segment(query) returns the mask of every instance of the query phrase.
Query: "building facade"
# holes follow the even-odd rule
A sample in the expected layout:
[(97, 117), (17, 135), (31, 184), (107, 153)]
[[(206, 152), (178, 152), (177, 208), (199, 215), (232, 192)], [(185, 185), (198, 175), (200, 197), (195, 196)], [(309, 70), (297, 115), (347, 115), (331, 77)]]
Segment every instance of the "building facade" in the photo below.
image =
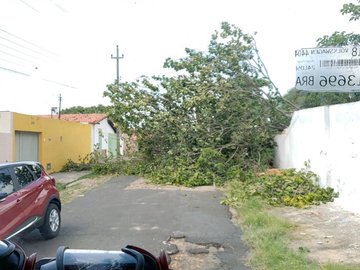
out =
[(76, 162), (79, 160), (79, 157), (84, 157), (92, 152), (92, 127), (90, 124), (64, 121), (57, 119), (46, 118), (39, 116), (26, 115), (13, 112), (0, 112), (0, 163), (29, 160), (38, 161), (50, 172), (55, 172), (61, 170), (62, 166), (70, 159)]
[[(109, 120), (106, 114), (92, 113), (94, 114), (62, 114), (60, 117), (61, 120), (80, 123), (85, 124), (89, 124), (91, 127), (91, 152), (100, 152), (103, 157), (115, 157), (119, 155), (123, 155), (125, 146), (124, 141), (119, 131), (115, 128), (113, 123)], [(59, 117), (57, 116), (53, 116), (54, 118)]]

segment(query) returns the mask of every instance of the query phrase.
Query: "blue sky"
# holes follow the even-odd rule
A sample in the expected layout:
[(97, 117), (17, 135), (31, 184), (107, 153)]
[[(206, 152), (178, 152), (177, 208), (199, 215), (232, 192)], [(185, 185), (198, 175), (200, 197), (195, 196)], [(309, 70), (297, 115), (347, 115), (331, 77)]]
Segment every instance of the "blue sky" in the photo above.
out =
[(178, 58), (184, 56), (185, 47), (201, 50), (206, 50), (212, 33), (219, 28), (222, 21), (227, 21), (238, 26), (245, 32), (250, 33), (257, 32), (256, 39), (260, 53), (272, 79), (283, 94), (294, 85), (295, 73), (294, 50), (301, 48), (315, 47), (317, 37), (337, 31), (357, 31), (359, 22), (349, 22), (348, 17), (340, 14), (342, 4), (351, 1), (335, 0), (236, 0), (121, 0), (76, 0), (1, 0), (0, 6), (0, 111), (8, 110), (28, 114), (49, 114), (51, 107), (58, 106), (58, 97), (61, 92), (63, 99), (62, 107), (104, 105), (109, 104), (108, 100), (102, 97), (107, 84), (112, 83), (116, 76), (116, 61), (111, 59), (110, 55), (115, 54), (117, 44), (124, 57), (120, 62), (120, 74), (123, 81), (132, 81), (142, 75), (154, 75), (162, 73), (162, 64), (167, 57)]

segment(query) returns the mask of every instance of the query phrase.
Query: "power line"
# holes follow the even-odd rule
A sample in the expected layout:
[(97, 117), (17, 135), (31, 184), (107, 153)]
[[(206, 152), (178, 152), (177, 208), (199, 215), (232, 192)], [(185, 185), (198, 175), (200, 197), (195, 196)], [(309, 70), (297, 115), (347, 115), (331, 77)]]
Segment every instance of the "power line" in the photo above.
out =
[(56, 2), (58, 1), (48, 0), (52, 4), (64, 13), (68, 13), (68, 11), (62, 6), (58, 3)]
[(36, 65), (38, 65), (38, 64), (30, 60), (24, 58), (20, 56), (15, 55), (2, 50), (0, 50), (0, 53), (2, 53), (8, 56), (10, 56), (17, 59), (22, 60), (29, 63)]
[(0, 70), (1, 69), (5, 71), (9, 71), (8, 72), (14, 73), (25, 76), (30, 77), (31, 75), (15, 70), (3, 67), (0, 66)]
[(16, 63), (12, 61), (6, 60), (8, 59), (0, 58), (1, 61), (4, 61), (8, 63), (20, 66), (25, 67), (27, 66), (17, 63)]
[(7, 48), (13, 51), (17, 52), (21, 54), (32, 58), (36, 60), (39, 60), (39, 58), (36, 58), (36, 57), (29, 54), (25, 53), (22, 51), (9, 46), (5, 44), (0, 43), (0, 46)]
[[(6, 48), (6, 51), (0, 49), (0, 54), (4, 54), (5, 56), (20, 60), (32, 65), (32, 67), (28, 66), (28, 68), (32, 68), (34, 66), (38, 66), (42, 63), (49, 63), (47, 59), (56, 55), (52, 52), (37, 45), (37, 44), (33, 43), (5, 30), (0, 28), (0, 32), (4, 33), (8, 36), (12, 38), (5, 37), (0, 34), (0, 39), (4, 40), (7, 43), (0, 43), (0, 47)], [(14, 61), (5, 60), (4, 58), (1, 60), (17, 65), (24, 66), (23, 64), (12, 62)], [(30, 48), (22, 43), (29, 45), (37, 49)], [(19, 40), (20, 42), (15, 41), (11, 39)], [(10, 44), (14, 44), (16, 46), (10, 46)], [(11, 51), (16, 52), (16, 54), (11, 52)]]
[(0, 39), (6, 40), (6, 41), (16, 45), (17, 46), (21, 47), (22, 48), (26, 49), (35, 53), (44, 57), (48, 58), (49, 56), (46, 55), (42, 53), (27, 47), (20, 44), (16, 42), (6, 38), (2, 36), (0, 36)]
[(68, 11), (63, 7), (59, 4), (57, 3), (55, 3), (55, 6), (63, 12), (66, 13), (68, 13)]
[(57, 56), (57, 54), (34, 43), (24, 39), (3, 29), (0, 28), (0, 32), (1, 31), (7, 34), (8, 35), (9, 35), (18, 39), (32, 46), (37, 48), (50, 54), (54, 56)]
[[(0, 46), (9, 49), (26, 56), (32, 58), (36, 60), (43, 61), (50, 57), (57, 57), (57, 55), (51, 51), (44, 48), (34, 43), (24, 39), (16, 35), (5, 30), (0, 28), (0, 31), (13, 38), (31, 46), (37, 49), (30, 48), (18, 42), (3, 36), (0, 36), (0, 38), (10, 43), (27, 50), (37, 55), (34, 56), (13, 47), (0, 43)], [(32, 64), (36, 66), (39, 64), (18, 55), (17, 55), (1, 50), (0, 52), (6, 55)], [(42, 80), (46, 82), (64, 86), (69, 88), (78, 89), (77, 87), (68, 84), (44, 78)], [(14, 73), (20, 75), (31, 77), (31, 75), (17, 70), (4, 67), (0, 67), (0, 69), (9, 72)], [(0, 59), (9, 63), (25, 67), (26, 66), (4, 59)], [(18, 0), (36, 11), (38, 11), (33, 8), (25, 2), (21, 0)], [(41, 60), (35, 56), (41, 56), (41, 57), (45, 59)], [(63, 8), (61, 6), (55, 5), (59, 8)]]
[(28, 7), (37, 12), (40, 13), (39, 11), (26, 2), (22, 0), (19, 0), (19, 1)]
[[(29, 77), (31, 77), (31, 75), (20, 71), (4, 67), (0, 66), (0, 69), (5, 71)], [(78, 89), (78, 87), (73, 86), (63, 83), (52, 80), (46, 79), (42, 79), (43, 81), (59, 85), (64, 86), (69, 88)]]
[[(51, 0), (49, 0), (53, 5), (64, 13), (68, 13), (68, 12), (65, 8), (55, 1)], [(23, 0), (18, 0), (22, 3), (34, 11), (38, 13), (42, 13), (37, 9), (35, 8), (31, 5)]]
[(78, 87), (73, 86), (63, 83), (52, 80), (46, 79), (42, 79), (42, 80), (47, 82), (52, 83), (59, 85), (64, 86), (69, 88), (78, 89)]

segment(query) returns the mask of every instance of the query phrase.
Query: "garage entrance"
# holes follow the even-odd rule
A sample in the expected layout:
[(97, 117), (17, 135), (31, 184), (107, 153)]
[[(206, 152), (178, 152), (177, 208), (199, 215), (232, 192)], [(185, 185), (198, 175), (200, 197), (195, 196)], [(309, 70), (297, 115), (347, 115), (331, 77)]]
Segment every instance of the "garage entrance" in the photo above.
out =
[(32, 132), (15, 131), (15, 138), (16, 142), (15, 147), (15, 157), (16, 161), (38, 161), (38, 149), (39, 137), (38, 133)]

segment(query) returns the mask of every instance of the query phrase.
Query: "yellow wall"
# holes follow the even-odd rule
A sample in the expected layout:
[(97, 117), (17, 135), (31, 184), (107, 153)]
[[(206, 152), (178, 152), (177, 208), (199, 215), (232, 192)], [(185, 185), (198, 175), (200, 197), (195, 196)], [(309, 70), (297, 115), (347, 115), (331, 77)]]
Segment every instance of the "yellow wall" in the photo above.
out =
[(15, 131), (39, 132), (39, 162), (46, 168), (48, 164), (51, 164), (51, 169), (46, 170), (49, 172), (54, 172), (59, 171), (69, 158), (70, 159), (78, 163), (79, 157), (83, 158), (91, 152), (91, 124), (83, 124), (55, 119), (46, 118), (35, 116), (13, 113), (13, 157), (15, 157)]

